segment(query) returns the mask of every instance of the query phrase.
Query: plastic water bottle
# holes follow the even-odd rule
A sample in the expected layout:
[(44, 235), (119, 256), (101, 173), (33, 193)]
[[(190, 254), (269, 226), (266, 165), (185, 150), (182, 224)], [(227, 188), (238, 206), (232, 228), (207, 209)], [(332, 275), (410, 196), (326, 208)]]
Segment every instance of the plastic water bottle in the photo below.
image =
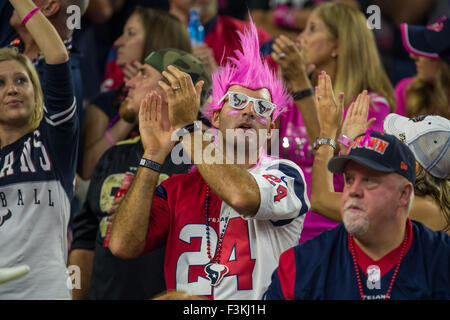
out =
[(191, 45), (194, 46), (201, 44), (204, 40), (204, 28), (200, 21), (199, 11), (196, 7), (190, 10), (189, 19), (188, 30), (191, 41)]

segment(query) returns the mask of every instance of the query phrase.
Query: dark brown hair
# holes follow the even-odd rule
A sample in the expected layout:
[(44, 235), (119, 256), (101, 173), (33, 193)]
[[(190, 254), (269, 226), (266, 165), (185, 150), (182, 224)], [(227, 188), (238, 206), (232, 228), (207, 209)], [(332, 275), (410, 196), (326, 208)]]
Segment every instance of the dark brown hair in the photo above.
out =
[(143, 61), (152, 51), (168, 48), (176, 48), (191, 53), (191, 44), (187, 29), (179, 19), (173, 15), (165, 11), (147, 8), (145, 8), (138, 6), (131, 15), (137, 15), (140, 19), (144, 27), (145, 33), (145, 39), (143, 48), (142, 59)]

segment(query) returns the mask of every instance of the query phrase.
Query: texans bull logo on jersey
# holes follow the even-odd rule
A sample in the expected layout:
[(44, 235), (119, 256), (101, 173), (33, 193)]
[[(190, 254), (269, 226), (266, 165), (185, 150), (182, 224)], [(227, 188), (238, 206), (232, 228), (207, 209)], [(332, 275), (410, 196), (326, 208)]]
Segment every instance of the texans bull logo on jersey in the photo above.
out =
[(228, 267), (224, 265), (216, 263), (211, 263), (207, 265), (206, 264), (205, 269), (204, 269), (208, 279), (211, 281), (211, 286), (218, 286), (224, 277), (229, 271)]
[(5, 221), (9, 219), (10, 217), (11, 219), (12, 214), (11, 210), (8, 209), (7, 213), (5, 215), (1, 215), (0, 218), (0, 228), (5, 222)]

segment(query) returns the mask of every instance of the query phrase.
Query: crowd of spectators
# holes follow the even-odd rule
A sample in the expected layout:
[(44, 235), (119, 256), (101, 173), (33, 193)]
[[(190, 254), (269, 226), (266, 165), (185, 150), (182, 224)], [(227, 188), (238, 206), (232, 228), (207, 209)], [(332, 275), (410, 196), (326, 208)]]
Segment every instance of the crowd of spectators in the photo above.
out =
[[(166, 299), (191, 299), (450, 299), (450, 0), (242, 0), (0, 0), (0, 299)], [(188, 28), (193, 10), (198, 13), (204, 34), (202, 43), (194, 42)], [(76, 266), (82, 279), (71, 287), (66, 268)]]

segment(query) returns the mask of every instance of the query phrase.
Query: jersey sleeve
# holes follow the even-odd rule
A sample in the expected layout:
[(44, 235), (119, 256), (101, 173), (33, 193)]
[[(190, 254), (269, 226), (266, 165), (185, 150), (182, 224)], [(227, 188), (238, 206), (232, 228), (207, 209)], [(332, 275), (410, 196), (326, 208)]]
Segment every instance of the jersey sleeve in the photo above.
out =
[(293, 219), (306, 213), (310, 209), (310, 204), (307, 193), (306, 183), (301, 169), (293, 163), (285, 161), (276, 163), (257, 173), (251, 172), (257, 183), (260, 191), (260, 206), (257, 213), (254, 218), (261, 220), (270, 220), (275, 221)]
[(69, 62), (53, 65), (44, 64), (43, 82), (44, 104), (44, 119), (51, 127), (66, 127), (70, 128), (73, 124), (76, 117), (76, 100), (74, 94), (71, 71)]
[(145, 248), (142, 255), (158, 248), (162, 246), (166, 241), (167, 236), (170, 222), (169, 217), (169, 209), (167, 191), (161, 183), (156, 189), (155, 194), (153, 198), (151, 210), (151, 214)]
[(295, 287), (296, 275), (295, 252), (293, 247), (284, 252), (280, 257), (279, 263), (279, 267), (273, 272), (272, 277), (272, 281), (269, 287), (263, 296), (263, 300), (291, 300), (295, 299)]
[(76, 109), (76, 100), (74, 94), (70, 65), (69, 61), (65, 63), (53, 65), (44, 64), (43, 69), (42, 83), (44, 99), (44, 116), (39, 127), (43, 134), (46, 143), (52, 155), (52, 160), (65, 189), (66, 189), (70, 196), (75, 172), (78, 155), (79, 125)]

